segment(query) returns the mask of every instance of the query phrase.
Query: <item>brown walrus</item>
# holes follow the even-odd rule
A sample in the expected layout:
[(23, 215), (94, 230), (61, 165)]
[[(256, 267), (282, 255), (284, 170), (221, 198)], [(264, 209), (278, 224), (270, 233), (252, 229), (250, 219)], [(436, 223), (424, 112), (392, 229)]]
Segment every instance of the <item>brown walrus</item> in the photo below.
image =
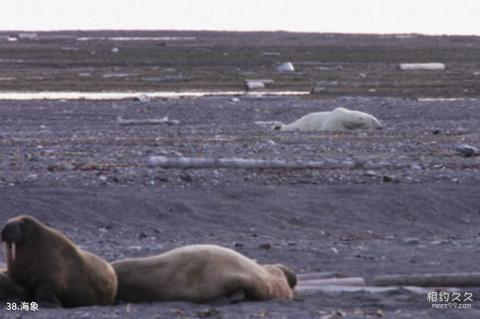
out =
[(125, 302), (180, 301), (188, 301), (198, 303), (210, 302), (220, 300), (237, 301), (245, 299), (250, 300), (266, 300), (275, 298), (286, 299), (292, 299), (294, 295), (293, 289), (296, 284), (296, 275), (284, 265), (261, 265), (233, 250), (214, 245), (191, 245), (175, 249), (157, 256), (119, 260), (112, 263), (118, 277), (118, 289), (117, 300)]
[(9, 275), (6, 269), (0, 269), (0, 301), (13, 300), (24, 301), (28, 301), (28, 295), (25, 289), (13, 280)]
[(32, 300), (45, 305), (51, 305), (69, 307), (112, 304), (115, 298), (117, 286), (116, 274), (111, 266), (103, 259), (95, 255), (80, 249), (71, 241), (59, 232), (41, 223), (33, 217), (27, 216), (19, 216), (8, 220), (1, 232), (1, 240), (5, 242), (6, 250), (7, 269), (10, 277), (26, 289)]

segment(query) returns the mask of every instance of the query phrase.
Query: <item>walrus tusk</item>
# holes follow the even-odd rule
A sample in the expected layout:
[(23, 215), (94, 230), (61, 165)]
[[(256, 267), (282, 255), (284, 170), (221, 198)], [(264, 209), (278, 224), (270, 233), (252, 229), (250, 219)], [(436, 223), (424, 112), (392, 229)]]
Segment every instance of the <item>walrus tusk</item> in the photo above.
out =
[[(16, 254), (15, 247), (15, 243), (11, 243), (3, 242), (4, 246), (5, 254), (5, 258), (8, 260), (15, 260)], [(9, 246), (10, 245), (12, 246)]]

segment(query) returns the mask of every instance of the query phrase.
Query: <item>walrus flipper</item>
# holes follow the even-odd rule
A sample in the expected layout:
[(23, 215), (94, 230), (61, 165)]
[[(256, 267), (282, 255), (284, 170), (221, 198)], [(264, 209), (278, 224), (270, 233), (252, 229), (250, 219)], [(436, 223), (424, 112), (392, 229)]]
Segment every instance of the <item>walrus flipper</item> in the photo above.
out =
[(34, 293), (34, 300), (38, 303), (40, 307), (45, 308), (49, 308), (62, 307), (62, 304), (60, 300), (55, 293), (51, 288), (51, 284), (44, 283), (39, 285), (38, 285)]

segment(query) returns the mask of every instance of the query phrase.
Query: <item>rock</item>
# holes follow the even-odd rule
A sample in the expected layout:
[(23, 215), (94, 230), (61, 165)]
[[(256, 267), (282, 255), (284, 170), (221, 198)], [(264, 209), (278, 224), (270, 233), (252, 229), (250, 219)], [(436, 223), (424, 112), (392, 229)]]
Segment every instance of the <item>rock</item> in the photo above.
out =
[(25, 181), (30, 182), (32, 182), (38, 179), (38, 175), (36, 174), (32, 174), (28, 175), (25, 179)]
[(415, 163), (412, 163), (410, 167), (411, 169), (416, 170), (421, 170), (422, 168), (419, 164)]
[(384, 175), (382, 179), (384, 183), (392, 182), (398, 182), (398, 181), (395, 176), (391, 175), (385, 175), (385, 177)]
[(248, 90), (260, 89), (265, 88), (265, 84), (261, 81), (255, 80), (246, 80), (245, 83), (245, 88)]
[(316, 86), (314, 87), (312, 87), (310, 91), (310, 94), (313, 95), (321, 94), (325, 92), (325, 88), (324, 87)]
[(378, 173), (372, 170), (369, 170), (365, 172), (365, 175), (370, 177), (374, 177), (378, 176)]
[(196, 313), (197, 317), (202, 318), (213, 317), (211, 316), (219, 317), (220, 312), (214, 308), (208, 308), (201, 310)]
[(471, 157), (477, 155), (478, 155), (479, 152), (477, 148), (467, 144), (460, 144), (455, 146), (455, 150), (462, 156), (467, 157)]
[(139, 235), (139, 239), (144, 239), (149, 237), (147, 233), (146, 235), (146, 232), (142, 231)]
[(409, 238), (405, 238), (403, 242), (408, 245), (418, 245), (420, 243), (420, 239), (416, 237), (413, 237)]
[(398, 65), (398, 69), (403, 71), (418, 70), (445, 70), (445, 64), (436, 62), (431, 62), (433, 63), (402, 63)]
[(248, 80), (244, 80), (244, 82), (246, 90), (249, 90), (262, 89), (266, 87), (266, 85), (269, 85), (274, 83), (274, 80), (268, 79), (246, 79)]
[(69, 163), (68, 163), (64, 165), (64, 170), (68, 171), (72, 171), (75, 170), (75, 166), (73, 164)]
[(430, 242), (431, 245), (443, 245), (452, 244), (452, 241), (448, 239), (438, 239), (440, 240), (435, 240)]
[(100, 177), (99, 175), (99, 179), (98, 177), (100, 184), (104, 185), (105, 184), (106, 184), (108, 179), (107, 176), (103, 175), (101, 175)]
[(109, 230), (113, 228), (113, 224), (112, 223), (108, 223), (108, 224), (101, 225), (100, 228), (102, 228), (106, 230)]
[(238, 242), (234, 242), (234, 247), (243, 247), (244, 245), (242, 243)]
[(180, 178), (183, 182), (190, 183), (194, 182), (193, 181), (193, 180), (192, 176), (188, 174), (183, 174), (185, 175), (181, 175)]
[(365, 260), (374, 260), (378, 259), (373, 255), (367, 254), (358, 254), (354, 256), (356, 257), (354, 258), (357, 258)]
[(146, 94), (142, 94), (136, 97), (134, 97), (134, 101), (147, 102), (151, 101), (151, 97)]
[(280, 52), (271, 52), (265, 51), (261, 53), (261, 56), (280, 56)]
[(269, 243), (261, 243), (259, 246), (259, 248), (268, 250), (269, 249), (273, 246)]
[(294, 72), (294, 67), (292, 63), (291, 62), (287, 62), (282, 64), (277, 67), (277, 71), (282, 72)]

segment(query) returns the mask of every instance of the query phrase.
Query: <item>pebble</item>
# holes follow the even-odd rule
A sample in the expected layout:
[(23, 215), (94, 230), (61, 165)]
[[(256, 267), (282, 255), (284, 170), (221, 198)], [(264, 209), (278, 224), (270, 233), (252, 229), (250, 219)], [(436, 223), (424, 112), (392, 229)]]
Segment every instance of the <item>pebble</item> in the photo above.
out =
[(139, 235), (139, 239), (143, 239), (148, 238), (148, 236), (143, 230)]

